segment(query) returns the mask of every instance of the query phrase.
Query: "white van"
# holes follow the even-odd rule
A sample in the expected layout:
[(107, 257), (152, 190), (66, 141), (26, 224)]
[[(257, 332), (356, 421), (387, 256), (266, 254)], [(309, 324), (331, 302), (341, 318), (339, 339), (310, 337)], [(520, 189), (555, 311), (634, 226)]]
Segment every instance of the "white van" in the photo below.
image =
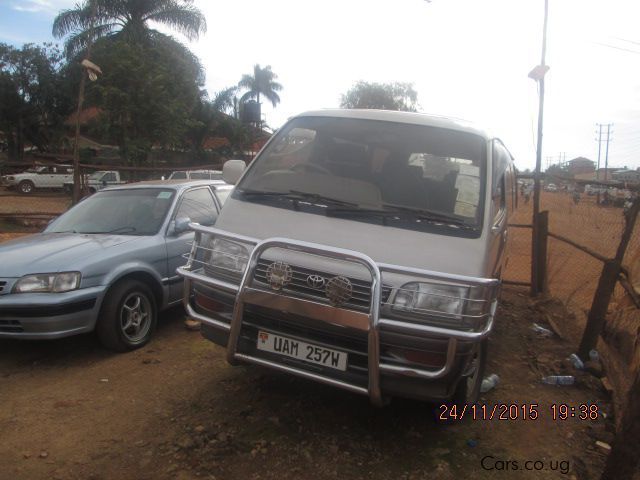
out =
[(305, 113), (291, 119), (271, 139), (244, 173), (244, 162), (232, 159), (223, 166), (225, 182), (237, 184), (213, 228), (191, 224), (197, 235), (187, 265), (177, 271), (186, 278), (184, 303), (191, 316), (202, 321), (202, 335), (227, 349), (227, 361), (261, 365), (369, 396), (377, 406), (392, 396), (471, 403), (477, 399), (487, 354), (487, 338), (493, 327), (500, 278), (505, 259), (507, 220), (515, 205), (516, 183), (512, 158), (500, 140), (464, 122), (414, 113), (367, 110), (325, 110)]

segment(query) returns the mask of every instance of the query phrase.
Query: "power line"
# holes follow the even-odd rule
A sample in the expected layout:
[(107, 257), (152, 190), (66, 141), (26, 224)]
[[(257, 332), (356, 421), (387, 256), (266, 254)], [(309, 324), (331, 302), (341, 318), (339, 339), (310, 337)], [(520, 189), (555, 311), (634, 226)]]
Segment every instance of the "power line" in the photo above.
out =
[(627, 52), (636, 54), (640, 54), (640, 51), (625, 48), (598, 42), (593, 42), (597, 45), (603, 46), (609, 48), (615, 49)]
[(619, 37), (612, 37), (615, 39), (626, 42), (631, 43), (636, 45), (640, 45), (640, 42), (635, 41), (626, 39)]

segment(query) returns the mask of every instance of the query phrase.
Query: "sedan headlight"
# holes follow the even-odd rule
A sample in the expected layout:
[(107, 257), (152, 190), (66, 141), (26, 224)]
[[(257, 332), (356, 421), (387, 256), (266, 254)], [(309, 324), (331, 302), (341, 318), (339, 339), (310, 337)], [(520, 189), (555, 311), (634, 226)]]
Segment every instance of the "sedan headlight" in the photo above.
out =
[(79, 288), (80, 284), (81, 276), (80, 272), (63, 272), (61, 273), (51, 273), (28, 275), (23, 277), (17, 281), (13, 288), (13, 293), (59, 293), (71, 291)]
[(249, 255), (249, 251), (246, 245), (215, 237), (211, 243), (204, 256), (205, 265), (209, 266), (215, 270), (222, 271), (223, 274), (241, 277), (247, 266)]

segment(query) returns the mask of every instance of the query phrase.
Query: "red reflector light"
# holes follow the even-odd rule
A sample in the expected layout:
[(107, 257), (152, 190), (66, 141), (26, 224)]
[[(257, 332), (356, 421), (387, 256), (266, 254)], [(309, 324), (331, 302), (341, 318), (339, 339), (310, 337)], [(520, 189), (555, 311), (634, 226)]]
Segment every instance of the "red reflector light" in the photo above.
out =
[(225, 305), (217, 301), (211, 299), (200, 294), (196, 293), (195, 297), (195, 301), (197, 305), (207, 310), (217, 312), (223, 311), (225, 309)]
[(388, 349), (387, 353), (391, 356), (399, 360), (404, 360), (408, 362), (415, 363), (431, 367), (442, 367), (446, 361), (446, 354), (442, 353), (427, 352), (416, 350), (394, 349)]

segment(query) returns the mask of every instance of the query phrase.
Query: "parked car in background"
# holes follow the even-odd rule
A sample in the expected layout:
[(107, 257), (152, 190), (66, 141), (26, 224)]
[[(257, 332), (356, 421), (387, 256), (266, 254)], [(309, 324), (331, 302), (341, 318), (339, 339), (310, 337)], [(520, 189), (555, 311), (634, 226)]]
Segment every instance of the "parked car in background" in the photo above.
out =
[(548, 192), (556, 192), (558, 191), (558, 187), (553, 183), (548, 183), (550, 184), (545, 185), (544, 190)]
[(182, 278), (176, 274), (176, 268), (184, 263), (195, 233), (187, 229), (189, 222), (212, 226), (232, 187), (221, 181), (159, 181), (139, 183), (105, 189), (85, 199), (52, 222), (42, 233), (0, 244), (0, 338), (39, 339), (53, 339), (96, 330), (104, 346), (119, 351), (135, 349), (147, 343), (156, 326), (158, 311), (179, 303), (182, 297)]
[(63, 189), (65, 182), (73, 181), (73, 171), (70, 166), (60, 165), (53, 165), (51, 166), (39, 166), (31, 168), (22, 173), (3, 176), (2, 181), (3, 185), (7, 187), (16, 189), (19, 193), (26, 194), (31, 194), (37, 189)]
[(188, 170), (186, 171), (178, 171), (172, 172), (169, 178), (170, 180), (187, 179), (194, 180), (201, 179), (222, 180), (222, 171), (216, 170)]
[[(107, 187), (127, 183), (121, 180), (120, 173), (116, 171), (97, 171), (93, 173), (85, 176), (85, 186), (89, 194), (92, 194)], [(73, 190), (73, 180), (69, 182), (65, 182), (64, 189), (69, 195)]]
[(488, 337), (493, 327), (499, 284), (505, 262), (508, 220), (516, 205), (516, 177), (511, 155), (500, 140), (465, 122), (413, 113), (370, 110), (326, 110), (304, 113), (288, 121), (271, 139), (245, 172), (242, 160), (229, 160), (223, 167), (225, 181), (236, 185), (214, 228), (192, 225), (199, 235), (186, 265), (177, 271), (186, 278), (184, 302), (189, 315), (202, 321), (201, 332), (204, 337), (226, 348), (227, 362), (256, 364), (369, 396), (376, 406), (393, 396), (471, 404), (477, 401), (487, 358)]

